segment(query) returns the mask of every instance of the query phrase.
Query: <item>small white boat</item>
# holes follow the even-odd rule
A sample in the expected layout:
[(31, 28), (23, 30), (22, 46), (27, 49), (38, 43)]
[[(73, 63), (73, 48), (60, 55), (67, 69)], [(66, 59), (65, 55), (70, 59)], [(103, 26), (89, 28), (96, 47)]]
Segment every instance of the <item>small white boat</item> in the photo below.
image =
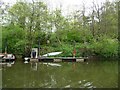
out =
[(41, 56), (43, 56), (47, 57), (48, 56), (53, 56), (61, 54), (63, 52), (50, 52), (52, 53), (48, 53)]
[(7, 62), (11, 62), (15, 61), (15, 56), (12, 54), (8, 54), (4, 55), (4, 57), (2, 59), (2, 61)]
[(0, 58), (3, 58), (4, 56), (5, 55), (0, 53)]

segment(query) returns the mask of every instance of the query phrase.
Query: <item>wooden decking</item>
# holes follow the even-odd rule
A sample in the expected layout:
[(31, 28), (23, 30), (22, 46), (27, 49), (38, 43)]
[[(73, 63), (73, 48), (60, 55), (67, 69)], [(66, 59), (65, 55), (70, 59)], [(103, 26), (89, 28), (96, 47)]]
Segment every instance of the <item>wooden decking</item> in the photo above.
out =
[(83, 62), (87, 60), (89, 58), (85, 57), (40, 57), (38, 58), (29, 58), (30, 62)]

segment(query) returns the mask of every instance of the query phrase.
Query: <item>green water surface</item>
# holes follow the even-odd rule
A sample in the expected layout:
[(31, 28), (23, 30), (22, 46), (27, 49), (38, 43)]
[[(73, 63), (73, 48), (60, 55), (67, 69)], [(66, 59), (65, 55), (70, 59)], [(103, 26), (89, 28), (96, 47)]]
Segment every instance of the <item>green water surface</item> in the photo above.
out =
[(56, 63), (62, 66), (54, 66), (48, 65), (45, 63), (41, 63), (41, 62), (36, 65), (37, 64), (25, 64), (21, 61), (23, 60), (16, 60), (15, 64), (11, 67), (3, 66), (2, 71), (2, 87), (5, 88), (117, 88), (118, 86), (118, 64), (117, 60), (90, 61), (78, 63), (76, 62), (66, 62)]

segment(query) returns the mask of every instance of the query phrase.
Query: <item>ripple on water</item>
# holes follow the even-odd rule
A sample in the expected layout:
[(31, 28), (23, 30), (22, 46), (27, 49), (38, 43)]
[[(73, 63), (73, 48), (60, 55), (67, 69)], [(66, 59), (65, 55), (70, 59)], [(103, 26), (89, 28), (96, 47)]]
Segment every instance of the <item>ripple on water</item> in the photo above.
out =
[(70, 85), (66, 85), (68, 86), (65, 86), (65, 88), (70, 88)]
[(80, 85), (82, 81), (78, 81), (78, 82)]
[(92, 82), (85, 80), (80, 81), (82, 80), (78, 81), (78, 83), (80, 86), (80, 88), (95, 88), (95, 86), (93, 86), (93, 82)]
[(92, 85), (92, 82), (88, 82), (83, 85), (86, 87)]

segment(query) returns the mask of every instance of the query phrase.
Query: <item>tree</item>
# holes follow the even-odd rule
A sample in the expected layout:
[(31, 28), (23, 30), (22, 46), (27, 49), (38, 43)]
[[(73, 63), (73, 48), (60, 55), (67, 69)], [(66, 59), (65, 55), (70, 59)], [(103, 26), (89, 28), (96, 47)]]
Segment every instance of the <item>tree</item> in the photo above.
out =
[(3, 35), (2, 40), (2, 49), (4, 53), (5, 51), (6, 46), (7, 48), (7, 52), (9, 53), (18, 54), (22, 54), (24, 51), (25, 40), (24, 37), (24, 30), (18, 26), (13, 26), (15, 25), (11, 24), (5, 27), (3, 27), (2, 32), (2, 37)]
[[(36, 40), (35, 41), (36, 37), (40, 37), (42, 33), (43, 34), (43, 36), (46, 31), (44, 30), (47, 30), (47, 26), (46, 26), (48, 22), (47, 21), (46, 15), (47, 17), (48, 15), (47, 16), (48, 12), (47, 7), (43, 2), (38, 2), (32, 1), (32, 3), (22, 2), (18, 2), (14, 5), (13, 6), (9, 11), (12, 17), (13, 17), (12, 20), (14, 24), (14, 25), (18, 25), (25, 30), (25, 32), (26, 36), (25, 34), (26, 41), (25, 48), (25, 52), (29, 54), (26, 56), (30, 55), (31, 49)], [(43, 39), (45, 36), (41, 38), (41, 40)], [(35, 34), (38, 33), (40, 34)]]

